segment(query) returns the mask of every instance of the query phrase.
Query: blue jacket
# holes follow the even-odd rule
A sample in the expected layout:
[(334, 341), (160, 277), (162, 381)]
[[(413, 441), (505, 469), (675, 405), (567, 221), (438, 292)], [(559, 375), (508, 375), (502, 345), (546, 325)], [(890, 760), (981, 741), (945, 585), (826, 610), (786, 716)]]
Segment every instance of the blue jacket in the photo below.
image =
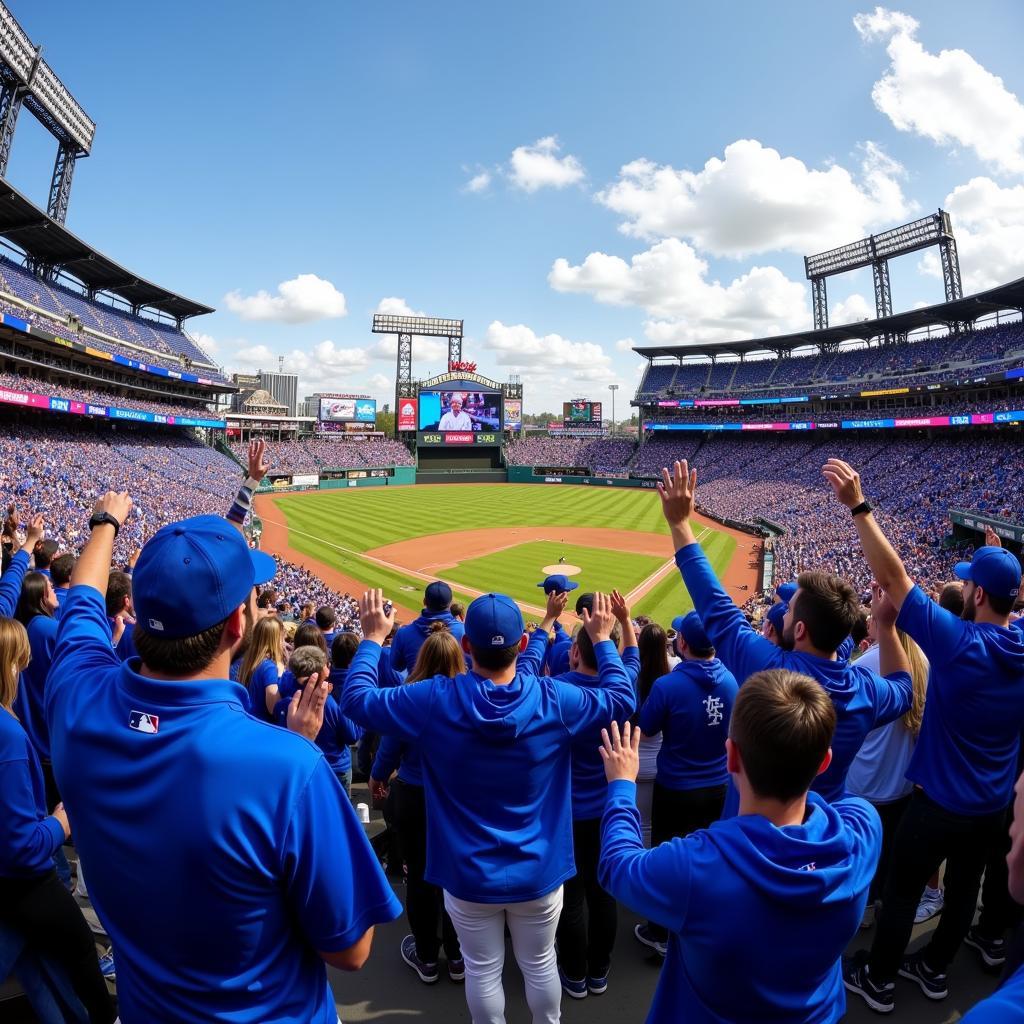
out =
[(709, 638), (715, 647), (719, 658), (741, 685), (753, 673), (764, 669), (783, 668), (807, 675), (817, 680), (829, 694), (837, 714), (831, 766), (815, 780), (812, 789), (831, 802), (845, 794), (846, 775), (867, 734), (873, 729), (899, 718), (909, 709), (912, 699), (912, 684), (909, 674), (900, 672), (886, 677), (847, 661), (827, 659), (800, 652), (782, 650), (753, 629), (722, 586), (699, 545), (690, 544), (676, 552), (676, 562)]
[(736, 679), (716, 657), (711, 660), (682, 660), (672, 671), (656, 680), (639, 714), (638, 724), (645, 735), (662, 734), (662, 742), (658, 756), (656, 781), (664, 787), (675, 790), (689, 790), (721, 785), (728, 781), (725, 746), (732, 708), (738, 689)]
[[(571, 828), (570, 739), (629, 716), (634, 704), (633, 688), (611, 641), (596, 645), (601, 687), (579, 687), (519, 672), (508, 685), (496, 685), (471, 671), (452, 679), (443, 676), (383, 690), (376, 687), (380, 646), (363, 640), (350, 667), (340, 701), (345, 713), (368, 729), (418, 744), (421, 753), (427, 816), (427, 854), (425, 879), (470, 902), (495, 903), (528, 901), (550, 893), (575, 873)], [(473, 785), (466, 785), (467, 772), (472, 774)]]
[(1002, 810), (1011, 803), (1024, 715), (1024, 638), (1018, 630), (962, 620), (929, 599), (916, 585), (905, 599), (896, 622), (924, 651), (930, 666), (928, 694), (920, 734), (906, 774), (908, 779), (920, 785), (931, 799), (953, 813), (978, 816)]
[(337, 1012), (320, 952), (348, 949), (372, 926), (395, 918), (401, 911), (353, 810), (320, 750), (302, 737), (251, 717), (244, 687), (225, 679), (157, 680), (140, 675), (138, 660), (120, 663), (111, 647), (102, 593), (81, 584), (71, 589), (60, 623), (46, 701), (55, 773), (71, 815), (76, 845), (89, 870), (89, 894), (118, 954), (118, 994), (122, 1021), (231, 1022), (235, 1024), (336, 1024)]
[(462, 622), (454, 618), (449, 611), (430, 613), (424, 610), (420, 617), (408, 624), (399, 628), (394, 637), (390, 648), (391, 665), (396, 672), (412, 670), (420, 649), (434, 622), (444, 622), (455, 639), (460, 642), (464, 633), (464, 626)]
[(669, 928), (668, 954), (647, 1019), (648, 1024), (719, 1024), (754, 1021), (775, 1024), (830, 1024), (843, 1018), (846, 1001), (840, 966), (841, 953), (858, 930), (881, 846), (881, 827), (877, 812), (865, 801), (853, 797), (829, 804), (816, 794), (809, 794), (804, 824), (779, 828), (760, 815), (734, 817), (647, 851), (643, 847), (633, 782), (619, 780), (609, 786), (598, 872), (600, 884), (612, 895), (638, 913)]
[(5, 710), (0, 709), (0, 823), (0, 878), (20, 878), (41, 876), (52, 870), (54, 854), (64, 841), (64, 831), (56, 819), (47, 816), (43, 775), (33, 744), (17, 720)]
[(372, 778), (385, 782), (389, 779), (392, 773), (397, 769), (399, 779), (408, 784), (423, 787), (422, 765), (418, 749), (415, 744), (404, 742), (392, 735), (386, 735), (381, 738), (371, 772)]
[[(353, 722), (344, 716), (337, 702), (329, 698), (325, 704), (323, 722), (315, 741), (335, 773), (347, 772), (351, 767), (351, 756), (349, 745), (357, 742), (363, 731)], [(279, 726), (287, 728), (287, 712), (291, 697), (278, 700), (274, 706), (273, 721)]]
[(48, 761), (51, 757), (49, 735), (45, 717), (45, 685), (54, 650), (58, 627), (57, 619), (46, 615), (36, 615), (29, 622), (27, 629), (31, 654), (30, 663), (21, 674), (17, 697), (14, 704), (14, 709), (40, 760)]
[(560, 622), (556, 620), (553, 629), (553, 638), (545, 651), (544, 662), (544, 667), (550, 675), (556, 676), (562, 675), (570, 671), (569, 655), (573, 640), (572, 635), (566, 631)]
[(1000, 988), (991, 996), (975, 1005), (962, 1019), (962, 1024), (1024, 1024), (1024, 967), (1020, 967), (1011, 977), (1004, 981)]

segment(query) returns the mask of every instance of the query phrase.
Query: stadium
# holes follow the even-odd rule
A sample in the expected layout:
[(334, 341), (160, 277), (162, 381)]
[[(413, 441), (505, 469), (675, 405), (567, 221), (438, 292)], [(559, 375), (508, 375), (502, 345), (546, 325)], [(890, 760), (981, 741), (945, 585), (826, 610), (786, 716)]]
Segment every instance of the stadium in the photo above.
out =
[[(697, 603), (679, 579), (675, 549), (658, 490), (663, 468), (685, 459), (698, 473), (694, 536), (725, 592), (760, 631), (781, 586), (822, 567), (850, 581), (863, 604), (871, 605), (873, 576), (844, 509), (823, 486), (822, 465), (839, 458), (859, 470), (878, 523), (923, 591), (936, 594), (992, 537), (1019, 561), (1023, 545), (1024, 277), (966, 296), (961, 285), (955, 222), (944, 209), (805, 259), (815, 326), (802, 332), (699, 343), (634, 346), (640, 380), (628, 404), (637, 426), (610, 415), (603, 393), (567, 378), (560, 419), (541, 427), (526, 423), (531, 380), (487, 366), (488, 350), (464, 350), (463, 319), (375, 313), (369, 331), (396, 339), (392, 412), (357, 387), (298, 396), (299, 379), (283, 364), (252, 375), (220, 364), (197, 341), (213, 308), (128, 269), (132, 253), (106, 255), (66, 227), (75, 165), (90, 154), (96, 127), (6, 7), (0, 5), (0, 499), (5, 509), (4, 568), (33, 516), (42, 513), (55, 552), (80, 554), (90, 537), (90, 515), (107, 491), (128, 491), (135, 507), (114, 536), (111, 567), (130, 571), (160, 528), (197, 516), (224, 516), (253, 466), (251, 443), (266, 442), (265, 473), (254, 485), (245, 542), (275, 559), (277, 572), (261, 606), (295, 626), (330, 608), (337, 633), (362, 634), (359, 597), (380, 587), (401, 627), (418, 619), (439, 580), (463, 607), (499, 589), (513, 599), (531, 631), (547, 614), (546, 577), (565, 576), (579, 593), (619, 591), (634, 619), (668, 629)], [(58, 973), (40, 983), (24, 960), (18, 934), (0, 920), (0, 1014), (7, 1020), (85, 1020), (81, 1015), (44, 1015), (41, 992), (68, 993)], [(45, 210), (9, 183), (7, 166), (19, 112), (31, 114), (54, 138), (57, 156)], [(371, 964), (354, 984), (331, 969), (337, 1005), (346, 1020), (401, 1019), (417, 997), (405, 976), (392, 997), (390, 969)], [(894, 312), (888, 261), (925, 250), (939, 253), (946, 301)], [(875, 317), (830, 327), (825, 280), (867, 267), (875, 286)], [(650, 964), (622, 973), (623, 991), (649, 1001)], [(109, 933), (83, 885), (77, 899), (103, 950)], [(458, 989), (424, 1020), (469, 1020)], [(574, 1020), (629, 1019), (624, 996)], [(443, 342), (448, 356), (439, 366), (417, 353), (417, 338)], [(992, 977), (978, 970), (964, 986), (974, 1001), (993, 990)], [(939, 1021), (925, 1004), (904, 1019)], [(369, 790), (357, 783), (352, 801), (375, 803)], [(565, 627), (580, 628), (571, 593)], [(375, 804), (368, 835), (385, 828)], [(851, 1004), (849, 1020), (871, 1019)]]

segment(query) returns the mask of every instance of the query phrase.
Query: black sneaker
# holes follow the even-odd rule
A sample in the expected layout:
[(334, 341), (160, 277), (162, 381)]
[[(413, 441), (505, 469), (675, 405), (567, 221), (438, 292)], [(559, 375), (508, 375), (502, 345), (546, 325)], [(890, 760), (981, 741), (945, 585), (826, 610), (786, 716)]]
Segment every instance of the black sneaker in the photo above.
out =
[(942, 1000), (948, 996), (947, 978), (946, 974), (934, 971), (928, 967), (923, 958), (923, 953), (919, 952), (904, 958), (903, 962), (898, 972), (900, 976), (916, 983), (930, 1000)]
[(976, 927), (971, 927), (964, 940), (965, 944), (978, 951), (985, 966), (992, 968), (1000, 967), (1004, 965), (1006, 957), (1006, 942), (1003, 938), (994, 939), (983, 936)]
[(586, 998), (588, 994), (588, 987), (585, 979), (579, 980), (575, 980), (568, 978), (559, 966), (558, 973), (563, 991), (572, 998), (580, 1000)]
[(430, 964), (424, 962), (418, 957), (414, 935), (408, 935), (401, 941), (401, 956), (405, 963), (415, 971), (422, 982), (426, 984), (435, 984), (439, 979), (440, 975), (437, 962)]
[(667, 956), (667, 942), (659, 939), (653, 934), (648, 924), (641, 923), (634, 926), (634, 936), (640, 943), (653, 950), (663, 957)]
[(868, 952), (863, 949), (852, 958), (843, 958), (842, 965), (843, 982), (846, 989), (861, 996), (870, 1008), (878, 1013), (887, 1014), (893, 1012), (895, 1005), (895, 984), (891, 982), (878, 986), (869, 978)]
[(465, 963), (462, 957), (448, 960), (448, 972), (451, 982), (460, 983), (465, 981)]

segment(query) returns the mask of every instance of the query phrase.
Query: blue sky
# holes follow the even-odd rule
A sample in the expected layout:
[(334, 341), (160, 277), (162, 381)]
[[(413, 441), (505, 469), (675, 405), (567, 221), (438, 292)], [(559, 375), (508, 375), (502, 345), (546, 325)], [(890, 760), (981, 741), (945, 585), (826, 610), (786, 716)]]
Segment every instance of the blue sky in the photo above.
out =
[[(168, 5), (106, 0), (101, 4), (8, 2), (23, 26), (98, 125), (93, 154), (76, 169), (68, 227), (139, 274), (218, 308), (190, 325), (229, 371), (270, 367), (280, 354), (301, 377), (300, 390), (352, 389), (389, 401), (395, 374), (390, 341), (369, 334), (370, 317), (378, 307), (465, 319), (465, 354), (493, 377), (524, 376), (527, 411), (550, 409), (573, 395), (605, 397), (609, 382), (633, 392), (641, 362), (628, 345), (759, 336), (809, 327), (810, 303), (801, 257), (944, 206), (953, 213), (967, 292), (1024, 274), (1024, 77), (1019, 58), (1024, 8), (1016, 2), (857, 4), (834, 3), (528, 2), (305, 2), (285, 6), (256, 0)], [(44, 205), (55, 146), (43, 129), (22, 114), (8, 175), (14, 184)], [(891, 265), (896, 308), (941, 300), (943, 287), (930, 258), (911, 255)], [(829, 281), (833, 321), (870, 315), (871, 277), (863, 272)], [(416, 342), (413, 372), (423, 376), (444, 368), (438, 346)]]

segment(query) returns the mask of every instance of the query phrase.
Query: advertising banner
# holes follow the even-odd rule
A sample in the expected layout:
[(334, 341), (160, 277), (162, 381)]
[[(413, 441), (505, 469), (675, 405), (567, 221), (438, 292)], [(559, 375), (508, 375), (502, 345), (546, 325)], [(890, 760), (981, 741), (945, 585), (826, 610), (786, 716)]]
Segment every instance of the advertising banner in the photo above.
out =
[(315, 474), (307, 475), (293, 475), (291, 479), (293, 486), (300, 487), (315, 487), (319, 486), (319, 475)]
[(417, 398), (401, 398), (398, 404), (398, 416), (397, 429), (400, 431), (415, 431), (417, 428)]
[(504, 407), (504, 429), (518, 432), (522, 426), (522, 401), (517, 399), (515, 400), (506, 400)]

